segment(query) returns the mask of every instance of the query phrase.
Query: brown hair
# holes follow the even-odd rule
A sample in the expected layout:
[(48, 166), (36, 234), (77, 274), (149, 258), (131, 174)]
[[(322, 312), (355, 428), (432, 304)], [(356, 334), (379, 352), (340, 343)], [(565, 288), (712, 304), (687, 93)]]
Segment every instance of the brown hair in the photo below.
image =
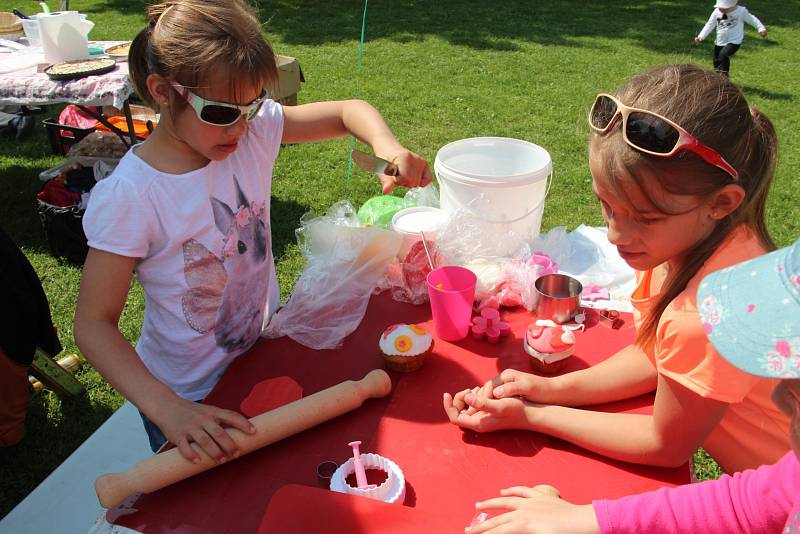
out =
[(265, 87), (278, 79), (274, 53), (262, 34), (260, 25), (253, 10), (244, 0), (176, 0), (159, 3), (148, 8), (148, 24), (133, 40), (129, 54), (129, 70), (136, 93), (151, 107), (158, 109), (147, 88), (146, 81), (149, 74), (157, 74), (194, 89), (218, 72), (226, 73), (233, 91), (237, 88), (236, 82), (244, 80), (256, 87)]
[[(655, 68), (632, 79), (614, 94), (624, 104), (658, 113), (680, 125), (700, 141), (719, 152), (738, 172), (738, 184), (745, 190), (745, 197), (740, 206), (717, 224), (713, 231), (686, 255), (679, 270), (669, 274), (659, 298), (644, 319), (643, 327), (637, 333), (637, 344), (644, 347), (654, 343), (659, 320), (668, 305), (684, 288), (734, 228), (743, 224), (752, 229), (767, 250), (776, 249), (765, 222), (766, 202), (777, 160), (777, 137), (773, 126), (767, 117), (749, 107), (740, 89), (721, 74), (692, 65), (670, 65)], [(612, 187), (621, 192), (621, 174), (631, 178), (654, 206), (665, 214), (675, 214), (648, 194), (643, 182), (655, 176), (664, 192), (705, 197), (734, 182), (730, 175), (706, 162), (691, 152), (683, 151), (670, 158), (652, 157), (637, 151), (624, 143), (621, 128), (616, 127), (604, 135), (593, 133), (591, 149), (599, 155)], [(625, 202), (626, 196), (621, 193), (620, 198)]]

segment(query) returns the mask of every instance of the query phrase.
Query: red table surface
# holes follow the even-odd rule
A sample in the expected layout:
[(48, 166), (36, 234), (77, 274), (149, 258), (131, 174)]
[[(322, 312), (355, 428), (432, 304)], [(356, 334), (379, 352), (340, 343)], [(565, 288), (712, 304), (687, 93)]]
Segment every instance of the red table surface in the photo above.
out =
[[(465, 431), (449, 423), (442, 407), (442, 394), (478, 385), (507, 367), (529, 370), (529, 360), (522, 347), (524, 332), (534, 316), (522, 309), (502, 313), (513, 332), (495, 345), (469, 338), (453, 344), (438, 339), (423, 368), (410, 374), (390, 373), (394, 388), (388, 398), (368, 400), (361, 408), (196, 476), (150, 494), (134, 496), (107, 515), (111, 522), (145, 532), (258, 532), (269, 532), (270, 517), (280, 524), (288, 517), (302, 532), (303, 516), (314, 515), (314, 507), (306, 498), (320, 493), (299, 491), (288, 486), (280, 502), (287, 502), (286, 493), (298, 495), (296, 508), (281, 506), (263, 517), (274, 492), (290, 484), (317, 486), (316, 465), (329, 459), (342, 464), (352, 454), (347, 442), (361, 439), (361, 452), (373, 452), (394, 460), (405, 473), (407, 489), (404, 512), (438, 518), (462, 533), (474, 515), (474, 502), (499, 495), (499, 489), (515, 485), (551, 484), (559, 489), (566, 500), (583, 503), (689, 482), (688, 467), (668, 469), (628, 464), (607, 459), (547, 435), (524, 431), (503, 431), (487, 434)], [(363, 322), (339, 350), (315, 351), (286, 338), (261, 341), (231, 364), (205, 402), (235, 410), (256, 384), (269, 378), (288, 376), (301, 385), (306, 396), (346, 380), (358, 379), (383, 364), (377, 346), (380, 333), (392, 323), (420, 323), (433, 332), (429, 307), (397, 303), (386, 294), (372, 297)], [(567, 370), (575, 370), (603, 360), (633, 340), (630, 316), (623, 314), (626, 324), (617, 331), (596, 322), (591, 315), (586, 331), (580, 334)], [(331, 506), (329, 498), (327, 509), (341, 510), (340, 517), (329, 516), (327, 532), (353, 531), (348, 518), (365, 508), (355, 502), (352, 507)], [(651, 413), (652, 395), (596, 408), (619, 412)], [(381, 529), (380, 521), (363, 512), (357, 532), (375, 532)], [(361, 498), (346, 496), (342, 503)]]

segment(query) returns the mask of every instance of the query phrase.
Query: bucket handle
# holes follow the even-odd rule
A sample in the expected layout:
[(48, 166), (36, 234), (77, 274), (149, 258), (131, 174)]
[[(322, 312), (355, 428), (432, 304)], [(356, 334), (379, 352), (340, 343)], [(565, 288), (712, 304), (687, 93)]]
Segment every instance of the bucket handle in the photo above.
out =
[[(490, 219), (487, 219), (488, 222), (500, 224), (498, 223), (512, 224), (524, 219), (537, 210), (543, 205), (549, 194), (551, 188), (554, 171), (551, 171), (548, 177), (545, 194), (539, 203), (519, 217), (511, 220), (494, 221)], [(478, 214), (471, 210), (469, 206), (464, 206), (459, 203), (461, 208), (468, 212), (470, 215), (477, 216)]]

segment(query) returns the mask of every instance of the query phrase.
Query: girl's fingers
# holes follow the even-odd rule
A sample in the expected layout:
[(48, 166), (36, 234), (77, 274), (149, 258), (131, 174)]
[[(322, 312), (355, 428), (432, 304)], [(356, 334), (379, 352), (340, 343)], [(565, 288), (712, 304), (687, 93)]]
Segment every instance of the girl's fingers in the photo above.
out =
[(558, 489), (554, 487), (549, 485), (544, 484), (542, 485), (538, 485), (532, 488), (535, 491), (547, 495), (561, 499), (561, 495)]
[(517, 376), (511, 376), (500, 385), (494, 388), (493, 393), (494, 398), (506, 398), (518, 396), (524, 394), (521, 382), (517, 381)]
[(475, 504), (475, 508), (478, 510), (496, 509), (513, 510), (518, 508), (522, 501), (521, 497), (501, 496), (482, 501)]
[(425, 168), (423, 172), (422, 178), (419, 185), (422, 187), (424, 187), (428, 185), (432, 182), (432, 175), (428, 165), (426, 164)]
[(485, 411), (492, 414), (496, 414), (501, 410), (502, 406), (498, 400), (494, 399), (490, 399), (474, 394), (465, 395), (464, 401), (472, 408), (476, 411)]
[(197, 445), (209, 456), (218, 463), (220, 463), (225, 459), (225, 455), (218, 445), (205, 430), (204, 428), (200, 428), (196, 432), (192, 434), (192, 438)]
[(194, 449), (191, 446), (186, 437), (180, 437), (175, 444), (184, 458), (193, 463), (199, 463), (201, 459)]
[(215, 423), (205, 427), (206, 432), (214, 441), (222, 451), (227, 459), (230, 459), (238, 456), (239, 452), (238, 446), (225, 429)]
[(378, 175), (379, 179), (382, 185), (382, 193), (390, 193), (396, 184), (395, 177), (387, 175)]
[(506, 524), (512, 519), (507, 512), (490, 518), (480, 523), (466, 528), (464, 533), (473, 534), (487, 533), (496, 534), (501, 534), (504, 532), (509, 532), (509, 530), (505, 528)]
[(538, 492), (533, 488), (525, 486), (515, 486), (500, 490), (501, 495), (510, 497), (514, 497), (529, 498), (538, 495)]
[(465, 401), (466, 396), (471, 393), (472, 390), (466, 389), (457, 393), (453, 398), (453, 405), (460, 410), (468, 409), (468, 405)]
[(448, 393), (443, 393), (443, 406), (446, 414), (451, 423), (458, 424), (458, 419), (460, 411), (453, 403), (453, 397)]
[(229, 410), (221, 410), (217, 415), (218, 421), (226, 426), (236, 428), (248, 434), (254, 434), (256, 430), (255, 426), (245, 417), (239, 413)]

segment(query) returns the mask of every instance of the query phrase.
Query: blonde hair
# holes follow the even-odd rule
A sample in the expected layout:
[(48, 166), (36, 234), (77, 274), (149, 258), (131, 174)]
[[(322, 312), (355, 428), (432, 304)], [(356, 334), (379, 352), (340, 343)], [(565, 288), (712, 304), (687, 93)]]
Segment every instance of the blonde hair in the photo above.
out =
[(149, 75), (156, 74), (190, 88), (197, 87), (219, 73), (227, 75), (232, 90), (236, 90), (238, 82), (248, 82), (255, 87), (266, 87), (278, 79), (274, 53), (261, 32), (261, 26), (252, 8), (242, 0), (174, 0), (150, 6), (147, 11), (148, 25), (134, 38), (129, 54), (129, 70), (135, 90), (142, 100), (157, 110), (157, 104), (149, 93), (146, 82)]
[[(774, 173), (777, 156), (777, 138), (773, 125), (766, 116), (749, 107), (741, 91), (726, 76), (691, 65), (666, 65), (634, 77), (614, 94), (624, 104), (658, 113), (680, 125), (700, 141), (719, 152), (738, 172), (738, 184), (745, 190), (745, 197), (740, 206), (720, 222), (709, 235), (686, 255), (679, 271), (670, 274), (656, 303), (645, 317), (642, 327), (637, 333), (637, 344), (644, 347), (654, 343), (659, 320), (666, 307), (679, 294), (734, 228), (743, 224), (753, 230), (764, 247), (769, 250), (777, 248), (767, 229), (765, 218), (767, 197)], [(730, 175), (706, 162), (691, 152), (682, 151), (670, 158), (648, 156), (628, 146), (624, 141), (620, 126), (604, 135), (593, 133), (591, 143), (593, 152), (600, 157), (607, 177), (623, 201), (627, 198), (622, 192), (621, 176), (630, 177), (653, 205), (667, 215), (675, 214), (650, 195), (643, 182), (656, 178), (664, 191), (674, 194), (705, 197), (734, 182)]]

